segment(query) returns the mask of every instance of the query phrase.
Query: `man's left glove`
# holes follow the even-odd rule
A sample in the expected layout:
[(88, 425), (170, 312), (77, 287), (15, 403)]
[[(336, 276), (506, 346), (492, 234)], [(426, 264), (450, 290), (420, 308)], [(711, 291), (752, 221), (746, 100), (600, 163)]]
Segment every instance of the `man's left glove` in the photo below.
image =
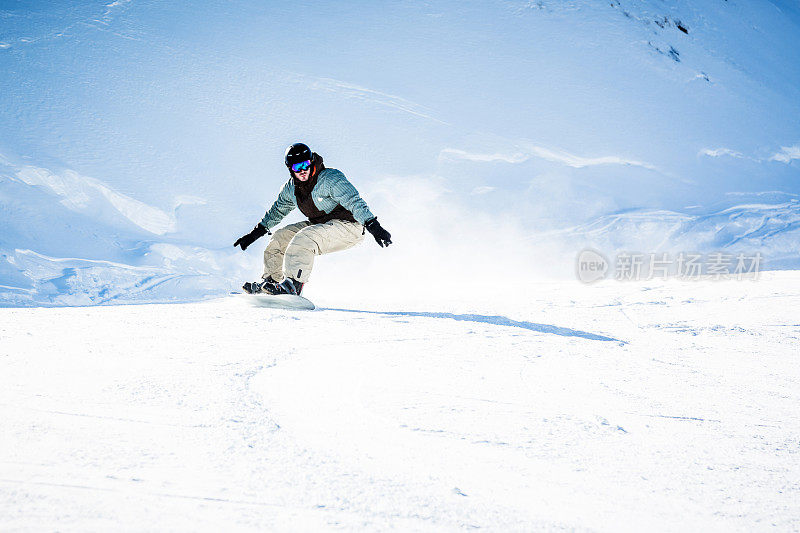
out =
[(261, 237), (267, 233), (267, 229), (259, 223), (254, 228), (250, 233), (239, 238), (233, 245), (235, 247), (240, 246), (243, 251), (247, 249), (251, 244)]
[(377, 220), (377, 216), (366, 222), (365, 225), (366, 230), (370, 232), (378, 244), (382, 247), (392, 244), (390, 233), (383, 228)]

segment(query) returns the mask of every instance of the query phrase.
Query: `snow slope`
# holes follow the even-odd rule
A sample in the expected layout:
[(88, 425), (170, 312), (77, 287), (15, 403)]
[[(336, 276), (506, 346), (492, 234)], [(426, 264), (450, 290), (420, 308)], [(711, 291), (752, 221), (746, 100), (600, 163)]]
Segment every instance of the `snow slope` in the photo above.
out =
[(326, 531), (330, 530), (497, 531), (576, 530), (611, 531), (790, 531), (800, 528), (800, 484), (797, 345), (800, 334), (800, 274), (787, 271), (766, 273), (757, 281), (720, 281), (624, 283), (610, 281), (588, 286), (569, 281), (521, 285), (505, 299), (488, 293), (455, 295), (446, 300), (319, 298), (317, 312), (285, 312), (252, 308), (241, 295), (194, 304), (18, 309), (0, 309), (0, 430), (0, 530), (219, 530)]

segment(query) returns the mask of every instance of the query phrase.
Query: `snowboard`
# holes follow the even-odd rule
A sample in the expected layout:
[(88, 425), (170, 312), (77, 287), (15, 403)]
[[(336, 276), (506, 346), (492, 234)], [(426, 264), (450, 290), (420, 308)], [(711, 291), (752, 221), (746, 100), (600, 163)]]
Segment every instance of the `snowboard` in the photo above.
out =
[(278, 295), (272, 295), (264, 293), (253, 294), (245, 293), (241, 293), (244, 298), (247, 298), (250, 303), (256, 307), (295, 310), (314, 310), (315, 306), (311, 301), (301, 296), (284, 294)]

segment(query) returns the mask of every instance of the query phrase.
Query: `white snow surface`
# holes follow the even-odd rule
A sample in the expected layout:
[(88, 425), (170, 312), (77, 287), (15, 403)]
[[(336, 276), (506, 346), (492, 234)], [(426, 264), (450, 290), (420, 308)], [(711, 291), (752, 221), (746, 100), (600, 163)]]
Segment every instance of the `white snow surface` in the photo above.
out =
[(800, 271), (765, 272), (757, 281), (661, 281), (588, 285), (564, 281), (515, 286), (509, 295), (460, 293), (445, 299), (405, 296), (374, 298), (312, 296), (319, 309), (309, 312), (258, 309), (237, 296), (196, 303), (115, 306), (0, 309), (0, 530), (349, 531), (569, 530), (620, 531), (791, 531), (800, 529), (800, 368), (797, 363), (800, 328)]

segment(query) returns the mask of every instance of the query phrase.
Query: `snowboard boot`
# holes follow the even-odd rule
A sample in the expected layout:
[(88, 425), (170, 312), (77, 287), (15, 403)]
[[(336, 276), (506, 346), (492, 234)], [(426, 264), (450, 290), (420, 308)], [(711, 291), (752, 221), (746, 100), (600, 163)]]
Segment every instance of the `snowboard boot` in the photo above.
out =
[(272, 294), (276, 294), (275, 290), (278, 285), (271, 276), (260, 281), (252, 282), (246, 282), (243, 286), (244, 291), (250, 294), (267, 293)]
[(281, 283), (277, 285), (277, 288), (280, 292), (277, 294), (283, 294), (300, 295), (304, 284), (291, 278), (285, 278)]

